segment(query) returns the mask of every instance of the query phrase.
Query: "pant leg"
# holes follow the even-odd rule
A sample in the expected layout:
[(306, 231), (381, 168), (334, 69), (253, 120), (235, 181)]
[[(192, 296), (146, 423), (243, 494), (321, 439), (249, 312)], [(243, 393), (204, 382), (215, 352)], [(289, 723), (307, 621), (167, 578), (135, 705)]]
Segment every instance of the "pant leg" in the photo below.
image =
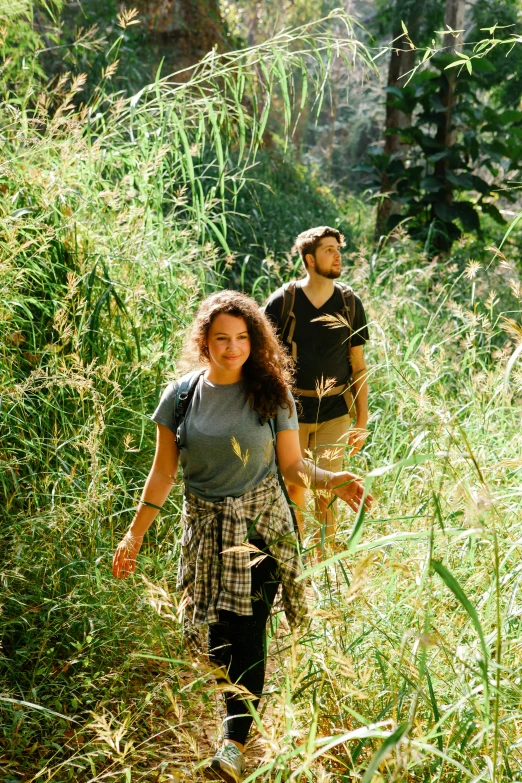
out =
[(349, 414), (344, 415), (321, 423), (317, 427), (315, 431), (311, 436), (312, 444), (316, 458), (318, 467), (335, 472), (341, 472), (345, 453), (345, 446), (348, 442), (351, 423), (351, 418)]
[[(209, 657), (214, 664), (227, 672), (231, 683), (243, 685), (254, 697), (253, 704), (257, 704), (262, 694), (265, 675), (265, 653), (266, 625), (280, 581), (275, 561), (269, 556), (252, 568), (252, 616), (240, 616), (232, 612), (219, 611), (219, 622), (209, 626)], [(241, 695), (227, 694), (226, 699), (227, 716), (224, 726), (225, 738), (244, 744), (253, 720)]]
[[(342, 471), (345, 452), (345, 446), (349, 439), (351, 419), (349, 413), (345, 415), (320, 423), (312, 436), (312, 440), (316, 464), (320, 468), (336, 472)], [(315, 499), (316, 518), (324, 525), (324, 533), (330, 537), (335, 533), (337, 506), (336, 498), (328, 494), (318, 493)]]

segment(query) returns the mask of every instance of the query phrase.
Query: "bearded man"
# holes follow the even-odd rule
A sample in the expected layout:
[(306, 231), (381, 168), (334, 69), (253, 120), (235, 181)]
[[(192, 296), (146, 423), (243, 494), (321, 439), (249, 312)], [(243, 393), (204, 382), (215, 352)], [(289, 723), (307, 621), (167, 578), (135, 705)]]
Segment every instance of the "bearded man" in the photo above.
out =
[[(334, 471), (341, 471), (346, 445), (351, 446), (349, 457), (357, 453), (367, 437), (368, 409), (367, 367), (362, 349), (369, 338), (366, 317), (361, 300), (347, 284), (338, 282), (342, 269), (341, 254), (344, 238), (337, 229), (323, 226), (301, 232), (294, 245), (301, 257), (305, 270), (305, 277), (287, 283), (272, 294), (265, 307), (265, 313), (272, 320), (282, 341), (291, 352), (296, 364), (296, 396), (300, 404), (299, 423), (300, 444), (303, 455), (308, 452), (319, 467)], [(316, 519), (323, 528), (327, 542), (333, 545), (335, 537), (335, 507), (326, 495), (316, 499)], [(297, 514), (300, 531), (303, 535), (303, 520), (299, 509), (304, 509), (306, 504), (305, 490), (300, 487), (288, 485), (289, 495), (298, 508)]]

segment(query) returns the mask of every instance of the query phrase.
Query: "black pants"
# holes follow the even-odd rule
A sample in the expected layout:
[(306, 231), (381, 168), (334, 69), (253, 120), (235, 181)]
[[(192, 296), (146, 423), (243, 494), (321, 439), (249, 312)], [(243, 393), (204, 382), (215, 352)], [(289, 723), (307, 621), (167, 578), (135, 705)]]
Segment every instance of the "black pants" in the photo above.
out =
[[(280, 581), (276, 561), (269, 555), (260, 563), (252, 567), (252, 604), (253, 616), (240, 616), (233, 612), (223, 610), (219, 610), (219, 622), (209, 625), (208, 638), (209, 657), (212, 663), (226, 672), (231, 683), (241, 684), (255, 697), (254, 706), (258, 703), (263, 691), (265, 672), (265, 651), (266, 625)], [(225, 698), (227, 716), (224, 726), (224, 737), (244, 745), (253, 720), (242, 696), (228, 693)], [(253, 542), (261, 549), (265, 548), (265, 543), (257, 540)], [(218, 678), (219, 683), (227, 680)]]

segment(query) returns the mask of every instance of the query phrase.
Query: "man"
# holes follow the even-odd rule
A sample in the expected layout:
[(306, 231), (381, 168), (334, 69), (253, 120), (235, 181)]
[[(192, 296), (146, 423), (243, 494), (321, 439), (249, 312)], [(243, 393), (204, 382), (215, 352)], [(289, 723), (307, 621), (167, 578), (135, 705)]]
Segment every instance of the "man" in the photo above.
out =
[[(308, 450), (319, 467), (335, 471), (341, 471), (346, 443), (351, 446), (350, 457), (359, 452), (367, 436), (368, 408), (367, 370), (362, 348), (368, 339), (365, 311), (361, 301), (346, 284), (335, 283), (341, 272), (341, 249), (345, 240), (338, 230), (323, 226), (303, 231), (296, 239), (295, 246), (302, 259), (306, 273), (304, 278), (284, 285), (271, 296), (264, 311), (275, 325), (281, 339), (291, 352), (296, 363), (296, 394), (301, 407), (299, 414), (300, 442), (303, 455)], [(325, 526), (326, 539), (333, 545), (335, 532), (335, 513), (327, 497), (318, 497), (316, 504), (316, 513), (320, 524)], [(298, 508), (305, 509), (305, 490), (291, 484), (287, 489)], [(298, 513), (299, 529), (303, 533), (302, 515)], [(351, 429), (351, 420), (354, 415), (356, 424)]]

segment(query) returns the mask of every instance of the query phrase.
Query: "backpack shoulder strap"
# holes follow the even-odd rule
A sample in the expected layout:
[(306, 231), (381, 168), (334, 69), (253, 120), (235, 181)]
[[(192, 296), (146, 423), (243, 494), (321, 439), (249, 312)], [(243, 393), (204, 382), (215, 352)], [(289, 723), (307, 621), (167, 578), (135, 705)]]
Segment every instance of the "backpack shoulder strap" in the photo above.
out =
[(345, 314), (349, 329), (350, 334), (348, 340), (348, 347), (351, 348), (351, 341), (353, 333), (353, 327), (355, 320), (355, 297), (352, 287), (344, 283), (338, 281), (335, 285), (339, 288), (342, 296)]
[(200, 369), (187, 374), (180, 379), (176, 393), (175, 402), (174, 418), (176, 429), (176, 442), (179, 443), (179, 429), (185, 418), (189, 406), (195, 391), (198, 381), (204, 371)]
[(277, 443), (276, 426), (276, 418), (271, 418), (267, 420), (271, 430), (273, 440), (275, 460), (278, 479), (280, 485), (284, 496), (287, 502), (291, 515), (295, 532), (300, 544), (301, 542), (300, 533), (293, 501), (290, 498), (287, 487), (278, 464), (276, 447)]
[(294, 312), (294, 308), (296, 288), (296, 281), (294, 280), (282, 285), (283, 297), (280, 320), (281, 326), (280, 332), (282, 341), (291, 346), (291, 351), (294, 361), (297, 357), (297, 347), (293, 340), (293, 336), (295, 329), (296, 321)]

